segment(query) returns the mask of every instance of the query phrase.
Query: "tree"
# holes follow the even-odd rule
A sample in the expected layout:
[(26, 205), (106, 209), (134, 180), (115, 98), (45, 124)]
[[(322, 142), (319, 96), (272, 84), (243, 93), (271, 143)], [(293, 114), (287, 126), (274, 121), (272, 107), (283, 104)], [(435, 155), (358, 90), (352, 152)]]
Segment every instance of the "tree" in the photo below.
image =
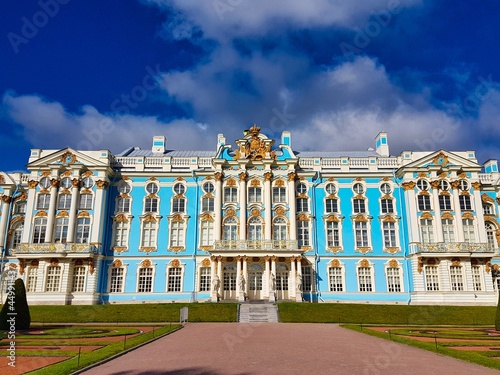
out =
[(28, 303), (27, 302), (26, 292), (23, 280), (19, 278), (15, 280), (13, 287), (9, 287), (7, 297), (0, 314), (0, 329), (5, 330), (11, 330), (12, 326), (16, 331), (29, 329), (31, 320)]

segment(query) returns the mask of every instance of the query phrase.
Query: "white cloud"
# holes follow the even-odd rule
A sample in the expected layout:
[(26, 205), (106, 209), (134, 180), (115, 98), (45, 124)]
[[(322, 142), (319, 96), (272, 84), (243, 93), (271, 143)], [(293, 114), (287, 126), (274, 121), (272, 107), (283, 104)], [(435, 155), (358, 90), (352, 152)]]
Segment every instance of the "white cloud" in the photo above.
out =
[[(3, 98), (2, 109), (10, 119), (18, 127), (17, 131), (22, 133), (25, 139), (35, 147), (60, 149), (67, 146), (83, 150), (108, 149), (116, 153), (132, 146), (138, 146), (145, 149), (150, 149), (153, 135), (167, 135), (167, 146), (176, 149), (214, 149), (216, 142), (216, 134), (211, 134), (207, 129), (206, 125), (189, 119), (178, 119), (167, 123), (160, 121), (154, 117), (127, 115), (103, 114), (90, 105), (83, 106), (78, 114), (66, 111), (60, 103), (48, 101), (36, 95), (29, 95), (17, 96), (11, 93), (6, 93)], [(212, 144), (207, 144), (207, 139), (212, 140)]]

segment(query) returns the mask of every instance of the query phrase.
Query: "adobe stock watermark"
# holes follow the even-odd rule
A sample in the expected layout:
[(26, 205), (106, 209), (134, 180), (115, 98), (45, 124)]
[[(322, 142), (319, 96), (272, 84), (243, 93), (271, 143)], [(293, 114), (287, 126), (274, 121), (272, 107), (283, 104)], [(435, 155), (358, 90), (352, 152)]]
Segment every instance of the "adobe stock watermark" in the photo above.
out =
[(358, 27), (354, 27), (355, 35), (353, 39), (353, 44), (342, 42), (339, 46), (344, 56), (345, 57), (349, 57), (354, 54), (358, 54), (370, 44), (372, 40), (378, 36), (384, 28), (390, 24), (394, 16), (400, 13), (402, 9), (400, 0), (389, 0), (386, 8), (377, 12), (371, 12), (372, 17), (366, 22), (362, 29)]
[[(452, 108), (446, 110), (443, 116), (447, 121), (449, 118), (464, 119), (468, 116), (476, 112), (480, 109), (481, 104), (490, 98), (492, 88), (498, 86), (498, 83), (495, 83), (492, 78), (492, 74), (489, 74), (487, 78), (481, 76), (477, 77), (478, 83), (472, 93), (467, 96), (460, 104)], [(415, 140), (415, 143), (420, 150), (425, 151), (440, 149), (439, 144), (446, 143), (447, 139), (453, 132), (458, 130), (460, 123), (459, 121), (453, 121), (445, 128), (438, 126), (436, 127), (430, 132), (429, 137)]]
[(234, 352), (234, 348), (236, 345), (240, 345), (244, 343), (244, 339), (246, 339), (253, 335), (256, 327), (260, 326), (264, 323), (260, 322), (254, 323), (243, 323), (237, 325), (236, 334), (233, 334), (225, 332), (222, 336), (224, 342), (225, 342), (226, 346), (231, 353)]
[[(135, 109), (142, 102), (147, 98), (149, 92), (160, 86), (160, 75), (161, 73), (159, 64), (155, 64), (154, 68), (149, 65), (145, 68), (146, 72), (140, 84), (135, 86), (127, 93), (122, 93), (119, 98), (112, 101), (110, 107), (112, 111), (119, 115), (129, 114), (131, 109)], [(82, 132), (84, 139), (79, 142), (77, 146), (77, 150), (92, 150), (104, 141), (106, 135), (110, 134), (116, 130), (116, 125), (110, 118), (104, 118), (96, 126), (90, 129), (83, 129)]]
[(224, 19), (224, 14), (228, 12), (233, 12), (236, 8), (238, 6), (244, 1), (242, 0), (213, 0), (212, 4), (220, 20), (223, 21)]
[(37, 11), (29, 18), (25, 16), (21, 18), (22, 24), (21, 29), (19, 34), (14, 32), (8, 32), (7, 37), (16, 55), (19, 51), (19, 47), (24, 44), (27, 44), (38, 34), (39, 30), (46, 26), (51, 18), (55, 17), (60, 12), (60, 6), (68, 4), (70, 0), (39, 0), (37, 3), (40, 9)]
[(15, 290), (14, 285), (17, 274), (15, 270), (9, 270), (7, 273), (7, 299), (5, 303), (8, 305), (7, 320), (9, 327), (7, 333), (8, 345), (9, 345), (6, 349), (8, 352), (8, 366), (12, 367), (16, 367), (16, 318), (17, 314), (16, 312)]
[(366, 367), (362, 370), (364, 375), (375, 375), (384, 374), (386, 369), (392, 364), (395, 359), (401, 356), (401, 349), (400, 345), (390, 342), (392, 343), (384, 343), (381, 345), (381, 349), (380, 353), (371, 358), (362, 357), (363, 364), (364, 362)]

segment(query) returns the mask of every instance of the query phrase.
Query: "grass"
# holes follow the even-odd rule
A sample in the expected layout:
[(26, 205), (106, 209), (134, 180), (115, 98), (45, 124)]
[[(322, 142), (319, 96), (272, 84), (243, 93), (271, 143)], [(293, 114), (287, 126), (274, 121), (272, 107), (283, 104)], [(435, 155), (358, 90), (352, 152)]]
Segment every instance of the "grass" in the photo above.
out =
[[(372, 330), (368, 327), (364, 327), (359, 324), (344, 324), (341, 326), (349, 329), (373, 336), (382, 338), (415, 347), (445, 355), (462, 360), (488, 367), (500, 370), (500, 361), (491, 357), (495, 356), (500, 353), (499, 351), (483, 352), (466, 351), (458, 350), (446, 347), (446, 345), (451, 345), (451, 343), (446, 343), (438, 342), (437, 344), (434, 342), (426, 342), (414, 340), (410, 338), (404, 337), (394, 334), (387, 332), (383, 332)], [(433, 327), (426, 327), (431, 331)], [(421, 327), (416, 328), (421, 330)]]
[(125, 323), (178, 322), (179, 318), (180, 308), (188, 306), (189, 322), (233, 322), (237, 321), (237, 303), (223, 303), (219, 304), (203, 303), (169, 303), (167, 304), (122, 304), (81, 306), (69, 305), (47, 306), (35, 305), (37, 306), (30, 306), (31, 322), (48, 323)]
[(313, 323), (346, 323), (394, 325), (451, 325), (458, 326), (469, 325), (492, 325), (495, 320), (496, 306), (427, 306), (352, 304), (328, 304), (283, 302), (278, 304), (280, 321), (298, 323), (304, 322)]
[[(44, 368), (27, 373), (27, 374), (38, 375), (49, 375), (68, 374), (76, 371), (81, 368), (94, 364), (118, 354), (124, 351), (124, 349), (129, 349), (142, 344), (180, 328), (179, 324), (159, 328), (154, 331), (147, 332), (134, 337), (129, 338), (125, 341), (109, 343), (102, 348), (89, 352), (82, 352), (78, 357), (78, 353), (74, 351), (69, 351), (59, 354), (74, 356), (72, 358)], [(52, 350), (49, 354), (55, 353)]]

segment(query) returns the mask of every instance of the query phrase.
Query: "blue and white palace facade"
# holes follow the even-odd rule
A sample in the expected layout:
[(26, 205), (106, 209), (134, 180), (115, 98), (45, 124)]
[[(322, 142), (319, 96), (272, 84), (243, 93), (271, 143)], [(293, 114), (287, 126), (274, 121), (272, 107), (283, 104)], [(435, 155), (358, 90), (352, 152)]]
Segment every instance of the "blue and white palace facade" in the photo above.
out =
[(1, 214), (0, 237), (3, 293), (9, 270), (24, 279), (30, 304), (90, 304), (197, 301), (206, 302), (249, 300), (419, 304), (496, 304), (498, 286), (500, 223), (499, 218), (500, 176), (496, 159), (478, 165), (474, 151), (403, 152), (398, 156), (390, 156), (387, 133), (379, 133), (375, 140), (375, 150), (350, 152), (300, 152), (293, 149), (291, 132), (283, 132), (278, 146), (255, 125), (231, 146), (221, 134), (213, 151), (171, 151), (164, 136), (155, 136), (150, 150), (132, 147), (115, 156), (107, 150), (81, 151), (68, 148), (57, 150), (32, 149), (25, 173), (0, 173)]

